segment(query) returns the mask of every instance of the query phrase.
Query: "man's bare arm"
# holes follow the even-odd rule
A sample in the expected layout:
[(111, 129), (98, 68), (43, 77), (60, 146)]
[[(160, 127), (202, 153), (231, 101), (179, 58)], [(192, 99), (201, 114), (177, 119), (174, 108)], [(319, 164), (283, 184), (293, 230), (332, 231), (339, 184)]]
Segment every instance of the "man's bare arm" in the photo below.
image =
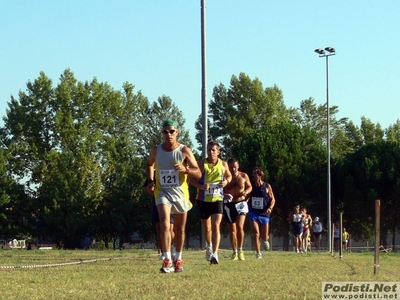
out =
[(242, 173), (244, 174), (245, 184), (245, 189), (242, 194), (245, 198), (246, 199), (250, 198), (249, 197), (249, 195), (252, 191), (252, 187), (249, 177), (246, 173)]
[[(192, 185), (199, 189), (205, 190), (208, 189), (208, 185), (207, 187), (206, 184), (202, 184), (197, 181), (199, 180), (193, 177), (189, 176), (188, 178), (188, 182)], [(197, 163), (201, 173), (204, 169), (204, 162), (201, 160), (200, 159)]]
[[(183, 152), (185, 155), (185, 159), (184, 159), (187, 165), (188, 166), (184, 166), (186, 170), (182, 171), (192, 177), (199, 179), (201, 178), (202, 174), (195, 158), (190, 148), (185, 146), (183, 150)], [(179, 169), (180, 172), (183, 172), (181, 171), (183, 170)]]
[(224, 161), (221, 163), (223, 164), (224, 172), (224, 180), (222, 182), (222, 187), (226, 187), (232, 180), (232, 176), (229, 169), (228, 164)]
[(151, 151), (149, 156), (147, 160), (146, 170), (147, 180), (147, 184), (145, 188), (148, 193), (152, 195), (154, 194), (154, 168), (156, 153), (156, 148), (153, 148)]

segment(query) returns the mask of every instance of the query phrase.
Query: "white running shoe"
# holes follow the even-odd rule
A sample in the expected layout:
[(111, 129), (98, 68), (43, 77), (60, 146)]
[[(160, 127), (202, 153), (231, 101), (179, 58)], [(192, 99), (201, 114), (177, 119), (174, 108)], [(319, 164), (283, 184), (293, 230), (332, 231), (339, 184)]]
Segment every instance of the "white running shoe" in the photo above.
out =
[(160, 272), (163, 273), (170, 273), (175, 271), (174, 265), (173, 264), (171, 260), (166, 258), (167, 259), (164, 259), (162, 267), (160, 268)]
[(183, 264), (184, 266), (184, 264), (183, 260), (176, 260), (175, 263), (174, 271), (177, 272), (182, 272), (184, 269)]
[(211, 246), (207, 246), (206, 249), (206, 260), (209, 261), (211, 260), (212, 256), (212, 248)]
[(256, 256), (257, 259), (261, 259), (262, 258), (262, 254), (261, 253), (257, 253)]
[(218, 256), (217, 254), (213, 254), (211, 255), (210, 264), (219, 264)]
[(270, 249), (270, 246), (269, 241), (262, 241), (264, 250), (267, 251), (271, 250)]

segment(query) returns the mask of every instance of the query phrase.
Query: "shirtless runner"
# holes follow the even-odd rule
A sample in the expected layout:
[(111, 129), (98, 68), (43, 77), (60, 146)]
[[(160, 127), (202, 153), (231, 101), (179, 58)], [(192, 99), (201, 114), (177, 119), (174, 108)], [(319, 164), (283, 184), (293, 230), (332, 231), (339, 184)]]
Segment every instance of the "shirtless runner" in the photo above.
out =
[(248, 209), (247, 201), (252, 190), (252, 186), (249, 178), (246, 173), (239, 171), (239, 163), (237, 159), (232, 158), (227, 162), (232, 176), (232, 180), (224, 189), (225, 198), (224, 211), (224, 220), (227, 222), (230, 236), (230, 241), (233, 249), (232, 260), (244, 260), (243, 246), (244, 240), (244, 225)]

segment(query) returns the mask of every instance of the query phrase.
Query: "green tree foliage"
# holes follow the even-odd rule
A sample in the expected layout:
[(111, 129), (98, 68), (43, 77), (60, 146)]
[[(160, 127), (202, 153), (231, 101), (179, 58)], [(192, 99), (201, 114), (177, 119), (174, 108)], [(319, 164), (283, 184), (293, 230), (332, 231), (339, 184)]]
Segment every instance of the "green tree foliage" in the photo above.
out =
[(384, 136), (384, 132), (381, 127), (379, 123), (377, 124), (373, 124), (370, 120), (363, 116), (361, 119), (361, 128), (360, 126), (361, 133), (364, 139), (364, 144), (372, 143), (380, 141), (382, 141)]
[(257, 131), (253, 131), (245, 136), (240, 145), (233, 146), (233, 154), (240, 161), (241, 169), (249, 174), (255, 166), (261, 166), (266, 172), (266, 181), (270, 183), (274, 191), (277, 202), (274, 212), (272, 225), (276, 234), (284, 236), (288, 242), (289, 225), (287, 221), (287, 216), (296, 202), (304, 206), (311, 207), (314, 212), (322, 213), (327, 205), (320, 200), (325, 199), (326, 183), (325, 177), (326, 153), (324, 148), (316, 131), (307, 126), (301, 127), (288, 122), (284, 122), (273, 126), (266, 126)]
[[(106, 235), (121, 234), (121, 227), (128, 228), (127, 223), (120, 226), (122, 218), (126, 223), (130, 219), (130, 225), (134, 223), (132, 219), (138, 214), (134, 209), (140, 195), (138, 186), (143, 177), (140, 167), (142, 161), (137, 159), (138, 150), (137, 140), (133, 139), (137, 125), (141, 123), (142, 114), (148, 105), (147, 99), (140, 93), (135, 95), (133, 91), (134, 87), (128, 83), (124, 84), (122, 92), (116, 91), (106, 83), (99, 83), (96, 78), (90, 82), (78, 82), (70, 70), (66, 70), (61, 76), (59, 84), (54, 89), (50, 79), (42, 72), (39, 78), (27, 84), (27, 92), (19, 92), (19, 102), (12, 97), (5, 120), (4, 135), (4, 144), (11, 156), (10, 163), (13, 176), (25, 180), (35, 208), (32, 213), (38, 221), (40, 233), (57, 237), (66, 246), (74, 246), (81, 237), (94, 233)], [(99, 212), (111, 206), (121, 214), (104, 223), (100, 222)], [(94, 230), (87, 222), (104, 225)]]
[(192, 143), (189, 136), (189, 131), (184, 128), (185, 120), (182, 113), (172, 101), (170, 97), (164, 95), (147, 107), (143, 114), (143, 121), (138, 133), (141, 142), (140, 153), (145, 157), (147, 157), (153, 147), (163, 142), (163, 138), (161, 132), (163, 122), (167, 119), (173, 119), (179, 124), (179, 141), (187, 146), (192, 147)]
[[(213, 99), (209, 104), (209, 135), (214, 139), (219, 140), (227, 155), (230, 156), (230, 150), (233, 145), (238, 143), (251, 131), (258, 130), (264, 126), (270, 126), (289, 119), (289, 114), (284, 104), (282, 91), (276, 86), (264, 89), (261, 82), (258, 78), (252, 79), (244, 73), (240, 73), (239, 77), (232, 76), (228, 90), (222, 83), (218, 86), (214, 87), (213, 94)], [(196, 135), (196, 139), (201, 145), (201, 125), (197, 119), (196, 127), (198, 131)]]
[[(10, 202), (10, 199), (8, 193), (12, 184), (12, 180), (7, 169), (7, 158), (4, 149), (0, 148), (0, 207), (3, 207)], [(0, 220), (4, 218), (4, 214), (0, 215)]]
[(24, 238), (28, 236), (32, 233), (32, 229), (29, 225), (30, 213), (30, 207), (27, 203), (27, 197), (24, 191), (24, 187), (22, 184), (18, 184), (12, 177), (10, 170), (9, 172), (8, 160), (10, 157), (9, 153), (2, 148), (0, 148), (0, 238), (2, 239), (9, 240), (16, 237)]
[(370, 238), (373, 232), (374, 216), (374, 202), (377, 198), (381, 200), (381, 242), (386, 246), (386, 236), (389, 231), (393, 232), (400, 227), (400, 220), (399, 216), (400, 204), (400, 148), (398, 143), (381, 141), (374, 143), (368, 143), (355, 152), (346, 156), (345, 160), (338, 166), (336, 183), (336, 189), (341, 190), (343, 198), (345, 218), (346, 222), (352, 229), (354, 237), (361, 239)]
[(352, 151), (349, 152), (353, 152), (361, 147), (362, 147), (363, 143), (364, 143), (362, 135), (360, 130), (358, 126), (356, 126), (351, 120), (349, 123), (345, 125), (345, 133), (346, 135), (349, 139), (349, 147)]
[[(188, 132), (184, 127), (185, 119), (169, 97), (163, 96), (150, 106), (148, 99), (139, 92), (135, 93), (133, 84), (124, 83), (120, 91), (114, 90), (108, 83), (100, 82), (95, 78), (89, 82), (79, 82), (68, 68), (63, 73), (58, 84), (54, 87), (52, 82), (42, 71), (39, 77), (32, 82), (28, 82), (26, 91), (19, 91), (19, 100), (12, 97), (4, 119), (5, 125), (1, 130), (2, 151), (0, 157), (1, 166), (10, 170), (7, 176), (0, 178), (5, 185), (0, 191), (1, 205), (11, 201), (10, 208), (23, 206), (26, 210), (13, 209), (13, 219), (22, 220), (36, 230), (36, 235), (56, 237), (59, 244), (68, 247), (76, 247), (84, 236), (91, 235), (102, 238), (106, 243), (118, 237), (121, 242), (132, 233), (139, 232), (145, 239), (152, 236), (148, 234), (151, 223), (151, 201), (144, 197), (141, 187), (145, 176), (143, 166), (151, 147), (162, 141), (161, 125), (165, 118), (174, 118), (180, 125), (180, 141), (191, 146)], [(18, 199), (10, 195), (10, 189), (5, 189), (8, 178), (14, 178), (25, 183), (26, 189), (15, 189), (14, 194), (18, 194)], [(17, 203), (22, 199), (26, 200), (25, 206)]]
[(380, 124), (373, 124), (370, 119), (365, 117), (361, 117), (361, 126), (359, 127), (357, 126), (351, 121), (345, 124), (344, 128), (345, 134), (347, 138), (347, 143), (349, 151), (340, 153), (343, 155), (354, 152), (359, 149), (364, 145), (384, 140), (385, 131), (381, 128)]
[[(296, 110), (291, 110), (291, 121), (300, 126), (308, 126), (312, 128), (316, 131), (322, 142), (326, 145), (327, 137), (327, 112), (326, 103), (318, 106), (315, 103), (313, 98), (309, 98), (300, 102), (300, 107)], [(337, 106), (331, 106), (329, 109), (329, 114), (331, 146), (331, 153), (333, 157), (337, 157), (353, 151), (351, 140), (351, 137), (346, 135), (347, 118), (342, 118), (338, 120), (336, 116), (339, 111)]]
[(400, 143), (400, 119), (398, 119), (395, 124), (389, 126), (385, 133), (386, 139), (387, 141), (392, 142), (396, 142)]

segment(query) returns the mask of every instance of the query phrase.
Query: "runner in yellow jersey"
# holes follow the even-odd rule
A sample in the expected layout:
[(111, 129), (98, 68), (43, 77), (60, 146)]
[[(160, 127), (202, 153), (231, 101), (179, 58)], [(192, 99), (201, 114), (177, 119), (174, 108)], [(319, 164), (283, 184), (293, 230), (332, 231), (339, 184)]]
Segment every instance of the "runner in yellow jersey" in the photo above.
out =
[(197, 201), (200, 212), (200, 216), (203, 228), (204, 235), (206, 242), (206, 259), (212, 264), (219, 264), (218, 253), (220, 242), (220, 226), (223, 214), (223, 189), (231, 180), (231, 175), (227, 163), (219, 158), (220, 152), (220, 146), (218, 142), (214, 141), (210, 141), (207, 146), (207, 159), (197, 161), (203, 176), (198, 180), (194, 178), (189, 178), (189, 182), (198, 189), (197, 196)]

